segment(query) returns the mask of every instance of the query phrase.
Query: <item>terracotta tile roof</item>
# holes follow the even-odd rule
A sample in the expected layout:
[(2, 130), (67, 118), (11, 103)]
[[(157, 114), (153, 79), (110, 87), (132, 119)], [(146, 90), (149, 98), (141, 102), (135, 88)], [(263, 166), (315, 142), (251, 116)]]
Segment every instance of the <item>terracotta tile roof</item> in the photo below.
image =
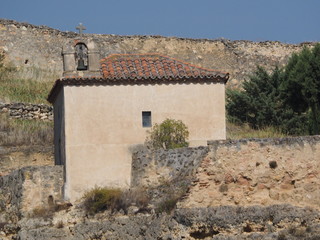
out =
[(173, 80), (194, 78), (192, 79), (213, 78), (220, 79), (220, 80), (228, 78), (228, 74), (223, 72), (203, 68), (169, 57), (158, 54), (114, 54), (101, 60), (103, 78), (120, 80), (127, 79), (135, 80), (148, 79), (171, 79)]
[(203, 68), (169, 57), (158, 54), (114, 54), (101, 60), (101, 74), (93, 76), (90, 76), (90, 72), (84, 74), (84, 77), (74, 76), (68, 76), (57, 80), (54, 85), (49, 94), (48, 99), (49, 102), (53, 103), (61, 87), (65, 85), (110, 85), (133, 84), (144, 84), (167, 83), (184, 83), (222, 82), (226, 83), (229, 77), (229, 73)]

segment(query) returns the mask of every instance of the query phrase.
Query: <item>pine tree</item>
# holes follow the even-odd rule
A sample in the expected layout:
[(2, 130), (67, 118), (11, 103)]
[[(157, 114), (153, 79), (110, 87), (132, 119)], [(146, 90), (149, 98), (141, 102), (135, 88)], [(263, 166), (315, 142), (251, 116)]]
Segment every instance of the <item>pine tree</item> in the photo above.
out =
[(227, 90), (227, 110), (229, 119), (234, 122), (239, 123), (248, 123), (254, 129), (270, 126), (275, 126), (277, 127), (281, 125), (281, 114), (283, 111), (283, 102), (280, 96), (280, 90), (279, 88), (282, 77), (282, 71), (277, 66), (271, 74), (261, 67), (257, 67), (257, 69), (251, 77), (250, 75), (250, 80), (244, 82), (242, 86), (243, 90)]
[(285, 69), (284, 80), (281, 86), (285, 103), (291, 107), (296, 114), (303, 115), (310, 120), (304, 122), (309, 128), (309, 134), (320, 134), (320, 44), (318, 44), (311, 50), (305, 47), (299, 54), (293, 54), (288, 63)]

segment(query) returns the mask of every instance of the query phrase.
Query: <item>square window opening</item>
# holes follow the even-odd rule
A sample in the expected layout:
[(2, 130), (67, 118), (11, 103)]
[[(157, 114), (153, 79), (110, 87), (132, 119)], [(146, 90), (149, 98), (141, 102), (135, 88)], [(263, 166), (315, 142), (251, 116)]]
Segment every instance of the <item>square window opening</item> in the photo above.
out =
[(151, 111), (143, 111), (142, 114), (142, 126), (145, 127), (150, 127), (152, 126), (151, 117)]

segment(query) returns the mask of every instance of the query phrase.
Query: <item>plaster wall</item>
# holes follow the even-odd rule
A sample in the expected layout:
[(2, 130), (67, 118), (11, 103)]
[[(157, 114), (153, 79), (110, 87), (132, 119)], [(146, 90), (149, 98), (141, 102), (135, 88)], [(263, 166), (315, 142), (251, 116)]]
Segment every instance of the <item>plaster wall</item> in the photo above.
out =
[(98, 185), (105, 185), (124, 188), (129, 186), (131, 181), (131, 172), (132, 152), (137, 144), (144, 144), (148, 128), (142, 127), (142, 111), (152, 111), (152, 123), (159, 123), (167, 118), (180, 119), (188, 126), (190, 134), (189, 138), (191, 146), (206, 145), (208, 139), (225, 139), (226, 135), (225, 128), (225, 87), (223, 83), (210, 84), (133, 85), (105, 86), (64, 86), (65, 115), (66, 177), (65, 196), (73, 201), (81, 197), (84, 191)]

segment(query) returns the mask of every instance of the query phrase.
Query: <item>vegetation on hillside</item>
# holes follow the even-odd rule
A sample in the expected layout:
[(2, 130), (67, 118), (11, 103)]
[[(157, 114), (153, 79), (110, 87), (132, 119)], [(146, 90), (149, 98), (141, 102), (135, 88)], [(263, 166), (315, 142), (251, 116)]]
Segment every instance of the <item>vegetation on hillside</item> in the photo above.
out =
[(281, 132), (274, 127), (266, 127), (259, 129), (254, 129), (247, 124), (236, 124), (229, 121), (227, 121), (226, 125), (226, 129), (227, 139), (241, 139), (246, 138), (244, 139), (255, 138), (280, 138), (287, 137), (288, 135)]
[(241, 90), (227, 90), (227, 106), (228, 117), (231, 122), (238, 124), (246, 124), (255, 129), (262, 129), (271, 128), (278, 132), (291, 135), (316, 134), (320, 134), (320, 44), (317, 44), (312, 50), (305, 48), (301, 53), (293, 54), (288, 63), (283, 69), (276, 67), (271, 74), (259, 66), (251, 77), (249, 81), (244, 82)]
[(6, 113), (0, 113), (0, 145), (5, 146), (33, 145), (49, 145), (53, 144), (53, 122), (46, 121), (34, 120), (10, 119)]
[[(9, 119), (8, 114), (4, 113), (0, 113), (0, 145), (5, 146), (30, 145), (51, 145), (53, 142), (53, 123), (46, 121), (40, 121), (16, 119)], [(4, 55), (0, 53), (0, 101), (17, 102), (42, 103), (46, 103), (46, 97), (51, 87), (52, 83), (34, 81), (32, 80), (27, 80), (17, 79), (13, 76), (16, 70), (15, 68), (4, 64)]]
[(43, 81), (38, 81), (30, 79), (19, 79), (15, 77), (16, 69), (10, 65), (10, 63), (7, 67), (4, 63), (4, 54), (0, 54), (0, 101), (15, 102), (41, 103), (47, 103), (46, 99), (49, 92), (53, 84), (51, 81), (47, 82)]

